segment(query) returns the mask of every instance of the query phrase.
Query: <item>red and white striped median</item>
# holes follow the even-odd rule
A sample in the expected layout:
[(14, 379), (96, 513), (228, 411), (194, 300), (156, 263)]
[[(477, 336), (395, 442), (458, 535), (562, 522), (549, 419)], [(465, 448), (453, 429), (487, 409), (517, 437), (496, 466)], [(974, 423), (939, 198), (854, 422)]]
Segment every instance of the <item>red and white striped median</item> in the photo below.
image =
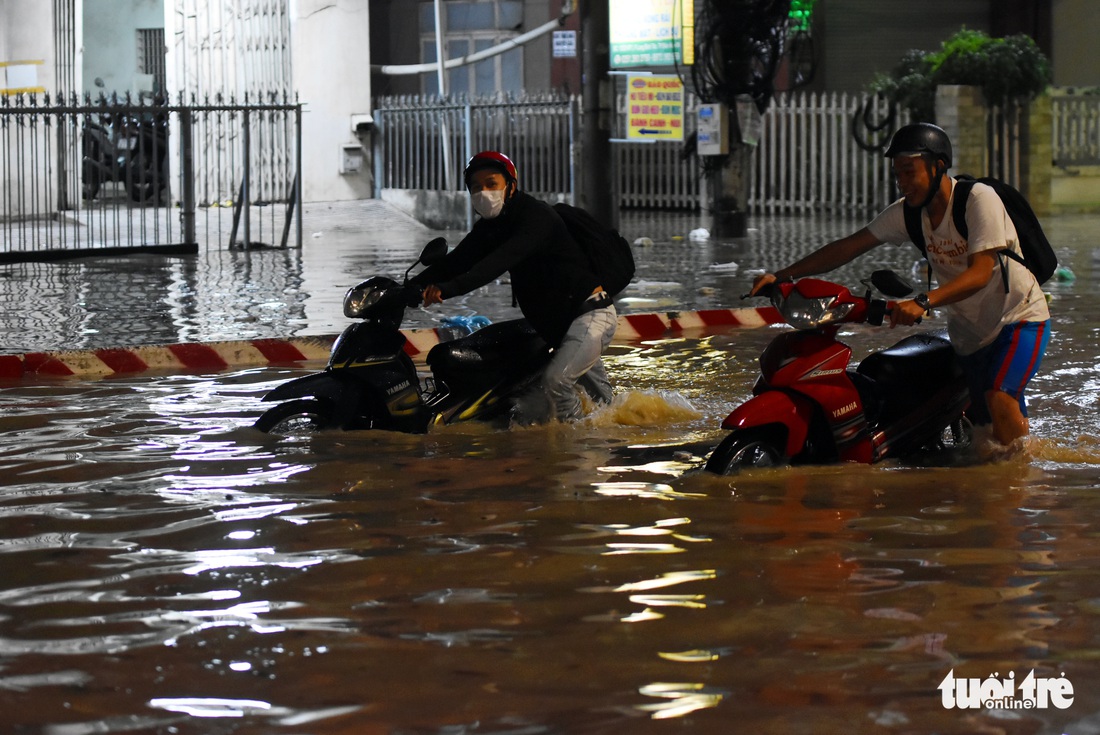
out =
[[(297, 338), (176, 344), (172, 345), (29, 353), (17, 355), (0, 355), (0, 380), (59, 377), (103, 377), (151, 372), (183, 372), (206, 373), (235, 368), (271, 365), (292, 365), (303, 362), (327, 360), (335, 336)], [(773, 307), (748, 308), (620, 315), (615, 341), (630, 343), (690, 333), (700, 333), (729, 328), (754, 328), (780, 322), (779, 316)], [(413, 357), (424, 355), (440, 341), (440, 330), (428, 328), (403, 330), (407, 339), (406, 352)]]

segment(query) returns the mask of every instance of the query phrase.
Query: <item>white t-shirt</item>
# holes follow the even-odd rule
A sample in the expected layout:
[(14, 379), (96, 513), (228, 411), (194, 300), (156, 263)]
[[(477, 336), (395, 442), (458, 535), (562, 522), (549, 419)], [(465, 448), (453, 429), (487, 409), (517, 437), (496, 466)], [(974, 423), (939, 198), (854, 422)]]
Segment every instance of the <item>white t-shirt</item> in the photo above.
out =
[[(1026, 266), (1006, 257), (999, 257), (990, 280), (980, 291), (961, 301), (942, 307), (947, 314), (948, 330), (953, 346), (959, 354), (970, 354), (992, 342), (1005, 325), (1023, 321), (1045, 321), (1050, 318), (1045, 296), (1034, 276)], [(1019, 255), (1019, 246), (1016, 230), (995, 190), (983, 183), (974, 184), (964, 213), (970, 238), (965, 241), (955, 228), (952, 213), (955, 183), (952, 178), (952, 192), (945, 215), (937, 228), (932, 229), (927, 212), (922, 208), (921, 217), (928, 259), (938, 283), (945, 284), (966, 271), (970, 254), (1007, 246)], [(883, 210), (867, 227), (877, 239), (897, 244), (910, 242), (904, 219), (904, 199), (900, 199)], [(1002, 268), (1007, 269), (1009, 292), (1005, 292)]]

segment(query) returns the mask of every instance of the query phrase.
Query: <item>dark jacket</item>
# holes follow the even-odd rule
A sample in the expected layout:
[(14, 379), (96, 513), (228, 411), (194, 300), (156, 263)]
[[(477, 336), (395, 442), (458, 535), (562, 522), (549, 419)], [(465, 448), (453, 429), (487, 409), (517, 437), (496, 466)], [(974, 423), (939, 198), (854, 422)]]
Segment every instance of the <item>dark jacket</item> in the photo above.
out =
[(544, 340), (557, 347), (573, 319), (579, 314), (584, 301), (600, 284), (585, 255), (551, 206), (518, 190), (508, 202), (499, 216), (491, 220), (481, 219), (444, 260), (426, 269), (411, 280), (418, 286), (437, 285), (445, 299), (464, 294), (491, 282), (507, 272), (511, 275), (513, 295), (524, 316)]

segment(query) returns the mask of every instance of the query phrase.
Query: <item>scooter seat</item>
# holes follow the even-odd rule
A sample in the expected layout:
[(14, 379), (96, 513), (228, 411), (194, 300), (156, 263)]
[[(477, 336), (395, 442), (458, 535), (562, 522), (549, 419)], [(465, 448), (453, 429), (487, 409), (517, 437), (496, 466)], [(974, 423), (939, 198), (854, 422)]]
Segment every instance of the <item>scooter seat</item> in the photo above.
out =
[(548, 353), (548, 347), (526, 320), (520, 319), (491, 324), (466, 336), (434, 346), (428, 353), (427, 363), (436, 379), (448, 385), (451, 389), (480, 387), (488, 388), (503, 378), (520, 371), (530, 369), (533, 361)]
[(881, 384), (923, 385), (927, 382), (942, 382), (957, 376), (961, 370), (950, 342), (943, 337), (933, 334), (917, 334), (905, 338), (897, 343), (862, 360), (857, 368), (858, 372)]

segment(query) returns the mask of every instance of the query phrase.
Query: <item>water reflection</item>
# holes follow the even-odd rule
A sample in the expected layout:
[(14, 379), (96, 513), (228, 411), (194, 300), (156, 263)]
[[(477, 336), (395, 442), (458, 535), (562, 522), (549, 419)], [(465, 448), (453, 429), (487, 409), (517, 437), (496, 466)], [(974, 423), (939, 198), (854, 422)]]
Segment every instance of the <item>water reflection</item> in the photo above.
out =
[[(697, 473), (715, 406), (747, 389), (748, 376), (734, 370), (714, 403), (684, 414), (674, 371), (649, 373), (637, 387), (640, 402), (671, 395), (663, 419), (619, 424), (602, 415), (579, 425), (497, 433), (469, 425), (424, 436), (343, 433), (281, 442), (243, 429), (271, 377), (262, 371), (72, 386), (54, 421), (17, 420), (14, 432), (30, 454), (5, 456), (15, 481), (0, 498), (0, 515), (26, 528), (9, 538), (0, 627), (6, 664), (0, 689), (46, 705), (68, 700), (75, 708), (49, 708), (52, 731), (84, 732), (232, 718), (268, 732), (339, 732), (350, 726), (441, 733), (487, 721), (500, 730), (521, 721), (531, 731), (573, 731), (596, 718), (615, 731), (645, 732), (668, 719), (690, 721), (695, 732), (726, 732), (732, 715), (756, 732), (784, 732), (896, 721), (949, 730), (954, 717), (938, 704), (936, 685), (952, 667), (960, 674), (1061, 665), (1081, 691), (1093, 676), (1065, 656), (1066, 647), (1088, 652), (1092, 619), (1072, 612), (1090, 605), (1091, 531), (1100, 506), (1080, 500), (1092, 487), (1072, 466), (836, 467), (761, 471), (730, 479)], [(695, 347), (688, 340), (621, 351), (627, 363), (649, 348), (659, 360), (724, 349), (716, 336)], [(48, 394), (22, 387), (11, 400), (16, 414), (33, 413)], [(97, 457), (98, 481), (77, 478)]]
[(644, 696), (669, 700), (661, 703), (639, 705), (637, 709), (652, 714), (653, 719), (665, 719), (684, 716), (701, 709), (716, 707), (724, 699), (730, 696), (730, 692), (710, 687), (700, 683), (653, 683), (641, 687), (639, 691)]
[[(1035, 458), (990, 464), (964, 460), (762, 470), (722, 479), (699, 471), (723, 415), (750, 393), (758, 354), (775, 330), (693, 336), (614, 347), (608, 361), (624, 395), (611, 407), (578, 424), (499, 432), (477, 424), (451, 427), (423, 436), (338, 432), (281, 440), (248, 430), (266, 390), (301, 371), (288, 369), (8, 385), (0, 389), (0, 730), (58, 733), (208, 731), (281, 733), (630, 732), (756, 732), (1086, 732), (1097, 712), (1098, 596), (1097, 381), (1092, 322), (1097, 290), (1066, 287), (1055, 295), (1067, 318), (1032, 401)], [(945, 709), (937, 687), (944, 678), (1032, 672), (1071, 681), (1077, 694), (1072, 708), (1005, 712)], [(884, 330), (855, 329), (843, 335), (859, 356), (898, 337)], [(739, 287), (738, 277), (707, 271), (686, 289)], [(726, 263), (736, 257), (720, 242), (706, 256)]]

